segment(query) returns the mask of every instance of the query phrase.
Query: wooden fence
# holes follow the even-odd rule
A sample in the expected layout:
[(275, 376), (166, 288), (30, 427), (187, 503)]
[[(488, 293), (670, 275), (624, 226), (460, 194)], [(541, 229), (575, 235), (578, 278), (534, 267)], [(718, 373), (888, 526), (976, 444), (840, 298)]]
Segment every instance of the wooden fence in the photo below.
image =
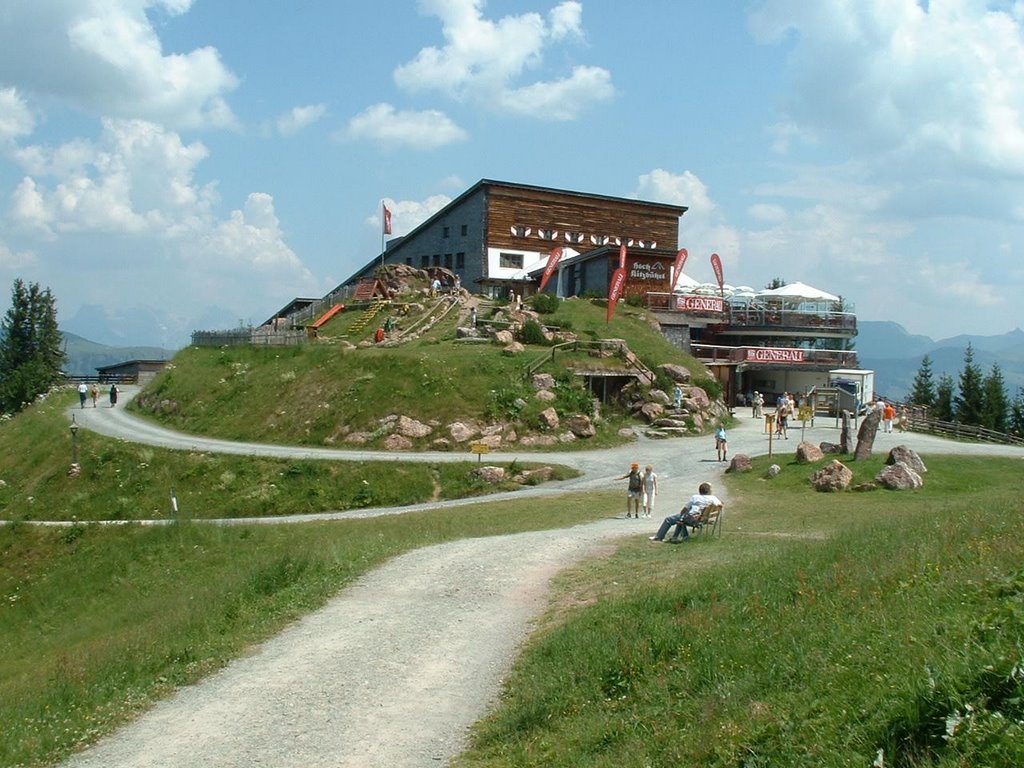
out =
[(262, 346), (291, 346), (305, 343), (309, 339), (305, 330), (269, 331), (251, 328), (241, 328), (224, 331), (193, 331), (191, 346), (204, 347), (239, 346), (243, 345)]

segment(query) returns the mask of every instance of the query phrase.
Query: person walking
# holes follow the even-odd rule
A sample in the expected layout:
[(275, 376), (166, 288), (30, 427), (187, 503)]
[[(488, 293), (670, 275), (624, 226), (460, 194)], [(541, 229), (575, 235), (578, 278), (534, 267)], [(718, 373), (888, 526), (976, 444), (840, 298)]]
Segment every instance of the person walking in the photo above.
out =
[(632, 463), (630, 471), (615, 480), (627, 479), (627, 520), (634, 512), (637, 519), (640, 517), (641, 499), (643, 487), (643, 478), (638, 463)]
[(93, 408), (97, 407), (98, 396), (99, 394), (98, 386), (94, 383), (91, 388), (90, 392), (92, 401)]
[(726, 431), (723, 425), (720, 424), (716, 430), (715, 435), (715, 442), (718, 461), (726, 461), (728, 448)]
[(643, 501), (644, 517), (648, 518), (652, 517), (654, 500), (658, 493), (658, 485), (657, 476), (653, 469), (652, 465), (646, 465), (643, 477)]
[(116, 383), (112, 383), (109, 392), (109, 399), (111, 408), (116, 407), (118, 396), (119, 391)]
[(83, 382), (81, 382), (78, 387), (78, 391), (80, 400), (80, 408), (84, 409), (88, 393), (88, 389), (87, 385)]

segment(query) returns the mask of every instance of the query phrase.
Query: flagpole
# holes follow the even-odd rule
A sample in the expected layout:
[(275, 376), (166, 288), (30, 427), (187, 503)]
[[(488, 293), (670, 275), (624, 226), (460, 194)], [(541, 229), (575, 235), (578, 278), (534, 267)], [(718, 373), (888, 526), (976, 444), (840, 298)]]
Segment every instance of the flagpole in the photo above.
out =
[(381, 199), (382, 224), (381, 229), (381, 269), (383, 269), (384, 265), (385, 237), (386, 219), (384, 199)]

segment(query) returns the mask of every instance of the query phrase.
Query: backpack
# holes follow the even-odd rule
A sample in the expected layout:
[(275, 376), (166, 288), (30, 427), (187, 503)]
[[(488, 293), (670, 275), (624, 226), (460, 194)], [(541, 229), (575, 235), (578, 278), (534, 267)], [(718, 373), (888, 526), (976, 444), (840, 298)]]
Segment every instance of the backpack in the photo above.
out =
[(629, 476), (628, 489), (630, 491), (640, 491), (642, 487), (642, 479), (639, 472), (635, 471), (631, 471)]

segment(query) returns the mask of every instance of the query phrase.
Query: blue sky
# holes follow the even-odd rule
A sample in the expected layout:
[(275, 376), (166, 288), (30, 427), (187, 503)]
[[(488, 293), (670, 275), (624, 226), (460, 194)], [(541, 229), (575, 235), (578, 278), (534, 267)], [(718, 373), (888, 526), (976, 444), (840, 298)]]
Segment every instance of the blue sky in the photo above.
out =
[(140, 324), (153, 344), (183, 344), (192, 328), (262, 320), (294, 296), (323, 294), (380, 252), (380, 200), (394, 210), (394, 233), (402, 235), (481, 177), (686, 205), (679, 242), (691, 252), (687, 274), (711, 282), (710, 253), (721, 254), (727, 282), (761, 287), (776, 276), (810, 283), (853, 301), (862, 320), (896, 320), (910, 331), (940, 338), (961, 333), (998, 334), (1023, 325), (1019, 298), (1024, 292), (1024, 3), (939, 0), (771, 0), (713, 3), (690, 1), (427, 0), (403, 2), (152, 0), (10, 0), (0, 12), (0, 285), (6, 293), (16, 276), (51, 287), (68, 331), (92, 329), (89, 320)]

